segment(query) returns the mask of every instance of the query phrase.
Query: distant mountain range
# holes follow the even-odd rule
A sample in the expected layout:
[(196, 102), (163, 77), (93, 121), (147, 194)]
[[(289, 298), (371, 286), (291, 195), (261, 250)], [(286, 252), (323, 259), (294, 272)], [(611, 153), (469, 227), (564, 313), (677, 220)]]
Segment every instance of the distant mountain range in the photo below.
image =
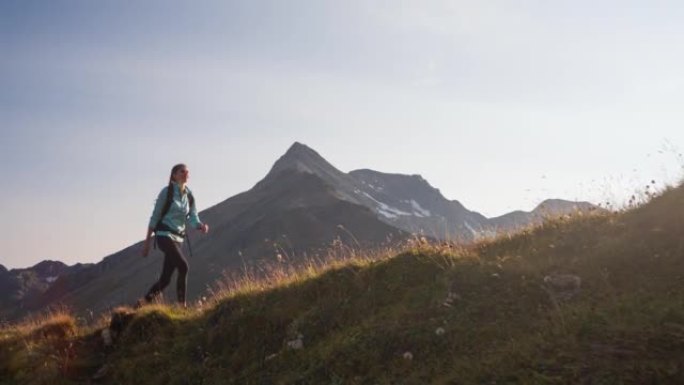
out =
[(78, 264), (73, 266), (68, 266), (62, 262), (45, 260), (29, 268), (7, 270), (8, 269), (0, 264), (0, 321), (13, 318), (18, 315), (22, 315), (30, 309), (39, 308), (44, 294), (60, 277), (68, 275), (82, 268), (87, 265)]
[[(419, 175), (388, 174), (366, 169), (344, 173), (334, 167), (315, 151), (300, 143), (294, 143), (286, 153), (277, 160), (268, 174), (250, 190), (234, 196), (201, 212), (200, 216), (212, 229), (208, 235), (191, 234), (193, 257), (189, 258), (190, 268), (187, 297), (192, 300), (204, 294), (226, 271), (239, 274), (245, 266), (260, 267), (275, 263), (297, 263), (306, 259), (327, 255), (334, 240), (358, 248), (375, 247), (402, 241), (417, 233), (436, 239), (467, 242), (482, 237), (539, 223), (546, 217), (596, 208), (588, 203), (548, 199), (531, 212), (516, 211), (496, 218), (489, 218), (467, 209), (459, 201), (447, 199)], [(161, 272), (162, 255), (157, 251), (145, 259), (140, 256), (141, 243), (136, 243), (93, 264), (69, 267), (59, 262), (46, 261), (27, 269), (8, 270), (0, 265), (0, 318), (10, 319), (56, 304), (62, 304), (77, 310), (99, 312), (121, 304), (130, 304), (143, 295)]]

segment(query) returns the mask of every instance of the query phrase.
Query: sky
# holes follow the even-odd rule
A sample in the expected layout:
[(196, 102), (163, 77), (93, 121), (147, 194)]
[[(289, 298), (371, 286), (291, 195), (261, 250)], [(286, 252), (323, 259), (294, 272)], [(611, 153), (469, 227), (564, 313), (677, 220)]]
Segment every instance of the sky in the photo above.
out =
[(13, 268), (30, 266), (46, 258), (72, 263), (96, 262), (144, 238), (155, 197), (167, 181), (171, 166), (182, 161), (191, 169), (190, 185), (201, 211), (254, 186), (295, 140), (310, 146), (344, 173), (362, 167), (390, 173), (420, 174), (445, 196), (489, 217), (520, 209), (529, 211), (547, 197), (619, 204), (654, 179), (659, 188), (682, 180), (684, 135), (684, 3), (677, 1), (574, 1), (316, 0), (180, 1), (0, 0), (0, 171), (4, 181), (0, 203), (0, 264)]

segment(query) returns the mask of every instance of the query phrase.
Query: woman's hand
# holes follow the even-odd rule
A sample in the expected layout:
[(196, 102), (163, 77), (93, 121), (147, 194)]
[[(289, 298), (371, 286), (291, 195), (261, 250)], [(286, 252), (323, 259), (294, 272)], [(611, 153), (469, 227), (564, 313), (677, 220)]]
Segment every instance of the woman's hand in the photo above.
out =
[(142, 257), (147, 257), (149, 253), (150, 247), (150, 242), (148, 238), (146, 241), (145, 239), (143, 246), (142, 251), (141, 253)]
[(202, 232), (202, 233), (207, 234), (209, 230), (209, 226), (205, 223), (202, 223), (197, 229)]

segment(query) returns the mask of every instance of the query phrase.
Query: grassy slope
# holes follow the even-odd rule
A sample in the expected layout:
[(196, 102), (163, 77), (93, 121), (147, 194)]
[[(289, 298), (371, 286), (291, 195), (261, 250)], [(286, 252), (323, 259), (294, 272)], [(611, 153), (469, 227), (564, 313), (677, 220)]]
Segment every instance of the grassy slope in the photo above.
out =
[[(684, 383), (684, 189), (665, 192), (646, 205), (626, 213), (559, 220), (521, 234), (458, 250), (419, 244), (395, 257), (373, 262), (350, 262), (320, 273), (306, 272), (266, 289), (253, 284), (224, 297), (206, 309), (184, 311), (166, 307), (149, 307), (137, 312), (112, 351), (105, 351), (96, 334), (98, 330), (65, 328), (65, 333), (43, 333), (46, 324), (3, 329), (0, 335), (0, 383), (84, 383), (106, 361), (110, 368), (102, 383), (113, 384), (425, 384), (615, 384)], [(542, 284), (544, 275), (555, 272), (578, 274), (582, 279), (581, 294), (568, 301), (555, 301)], [(300, 350), (287, 349), (286, 344), (301, 334), (304, 347)], [(450, 292), (456, 298), (449, 307), (444, 304)]]

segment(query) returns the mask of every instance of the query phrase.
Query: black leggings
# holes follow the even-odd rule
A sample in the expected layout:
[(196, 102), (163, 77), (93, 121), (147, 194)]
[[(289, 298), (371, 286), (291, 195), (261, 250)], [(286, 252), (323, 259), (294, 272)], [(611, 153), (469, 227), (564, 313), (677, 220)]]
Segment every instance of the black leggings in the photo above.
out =
[(164, 254), (164, 260), (162, 273), (159, 279), (150, 289), (144, 298), (149, 302), (154, 299), (169, 285), (171, 277), (175, 269), (178, 269), (177, 284), (177, 299), (180, 304), (185, 304), (187, 275), (188, 269), (188, 264), (181, 250), (182, 244), (164, 236), (160, 236), (155, 238), (157, 243)]

